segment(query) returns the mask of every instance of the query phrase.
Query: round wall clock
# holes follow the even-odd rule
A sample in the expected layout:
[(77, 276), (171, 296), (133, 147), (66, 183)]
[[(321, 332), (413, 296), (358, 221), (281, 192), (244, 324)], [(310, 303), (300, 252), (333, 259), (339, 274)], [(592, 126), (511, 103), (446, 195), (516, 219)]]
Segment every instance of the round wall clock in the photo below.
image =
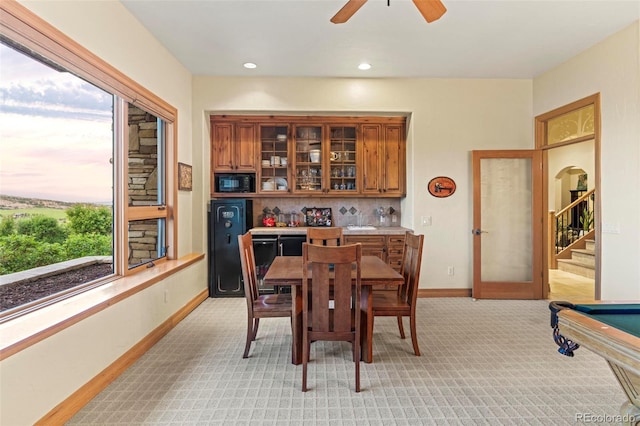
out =
[(453, 179), (448, 177), (440, 176), (434, 178), (429, 181), (428, 186), (428, 190), (431, 195), (438, 198), (442, 198), (447, 197), (453, 194), (456, 189), (456, 185)]

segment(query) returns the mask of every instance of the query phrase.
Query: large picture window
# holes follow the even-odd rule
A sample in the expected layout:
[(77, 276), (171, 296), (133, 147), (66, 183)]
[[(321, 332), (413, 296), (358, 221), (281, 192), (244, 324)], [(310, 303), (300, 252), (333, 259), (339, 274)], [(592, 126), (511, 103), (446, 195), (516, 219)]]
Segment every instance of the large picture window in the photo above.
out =
[[(1, 183), (0, 192), (0, 322), (44, 304), (54, 303), (82, 291), (146, 269), (175, 256), (169, 248), (175, 246), (175, 133), (175, 109), (91, 54), (35, 16), (22, 14), (19, 5), (9, 2), (1, 5), (0, 22), (0, 133)], [(55, 284), (56, 271), (73, 271), (74, 279), (60, 275), (66, 286)], [(48, 284), (42, 288), (39, 271), (46, 275)], [(14, 291), (23, 293), (21, 298), (15, 298)]]

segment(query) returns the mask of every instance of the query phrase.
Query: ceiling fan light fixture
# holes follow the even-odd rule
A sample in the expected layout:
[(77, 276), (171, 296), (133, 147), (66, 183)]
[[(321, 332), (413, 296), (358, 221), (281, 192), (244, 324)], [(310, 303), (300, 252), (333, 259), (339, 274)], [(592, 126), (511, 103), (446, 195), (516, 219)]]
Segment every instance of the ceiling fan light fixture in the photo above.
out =
[(371, 64), (367, 63), (361, 63), (358, 65), (358, 69), (363, 70), (367, 70), (371, 69)]
[(244, 67), (248, 69), (253, 69), (257, 68), (257, 65), (255, 63), (249, 62), (247, 62), (243, 64)]

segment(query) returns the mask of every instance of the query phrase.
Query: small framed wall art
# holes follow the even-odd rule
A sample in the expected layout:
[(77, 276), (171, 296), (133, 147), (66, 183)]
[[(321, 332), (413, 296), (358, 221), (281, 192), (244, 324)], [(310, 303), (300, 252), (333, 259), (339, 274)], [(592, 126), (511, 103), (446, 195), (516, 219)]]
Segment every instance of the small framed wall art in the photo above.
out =
[(579, 176), (578, 174), (577, 186), (576, 190), (587, 190), (587, 174), (580, 174)]
[(454, 193), (456, 189), (455, 181), (451, 178), (442, 176), (438, 176), (430, 180), (428, 184), (428, 192), (433, 196), (439, 198), (443, 198), (448, 197)]
[(193, 166), (178, 162), (178, 189), (185, 191), (192, 191), (192, 167)]

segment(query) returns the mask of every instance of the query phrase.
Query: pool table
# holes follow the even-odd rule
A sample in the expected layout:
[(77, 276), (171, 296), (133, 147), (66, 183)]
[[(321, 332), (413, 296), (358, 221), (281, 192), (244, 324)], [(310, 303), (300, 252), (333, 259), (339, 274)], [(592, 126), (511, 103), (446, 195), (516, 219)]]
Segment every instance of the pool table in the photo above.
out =
[(558, 351), (567, 356), (573, 356), (573, 352), (582, 346), (605, 358), (630, 401), (624, 403), (620, 409), (621, 421), (628, 425), (640, 425), (640, 302), (610, 302), (596, 301), (587, 303), (573, 304), (568, 302), (554, 301), (548, 305), (551, 312), (551, 325), (554, 330), (554, 339), (559, 347)]

